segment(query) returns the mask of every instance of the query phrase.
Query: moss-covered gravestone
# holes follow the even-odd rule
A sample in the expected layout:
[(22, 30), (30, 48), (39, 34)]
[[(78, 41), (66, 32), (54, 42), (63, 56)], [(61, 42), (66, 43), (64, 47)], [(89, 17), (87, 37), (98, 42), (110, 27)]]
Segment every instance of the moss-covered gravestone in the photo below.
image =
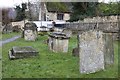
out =
[(35, 23), (26, 23), (24, 29), (24, 34), (23, 32), (24, 36), (24, 39), (27, 41), (35, 41), (37, 38), (37, 27)]
[(79, 49), (80, 65), (80, 72), (83, 73), (87, 73), (85, 74), (92, 73), (97, 72), (97, 71), (105, 69), (106, 64), (113, 64), (114, 62), (114, 57), (113, 42), (112, 34), (110, 33), (104, 33), (101, 31), (94, 30), (90, 30), (88, 31), (82, 32), (79, 36)]

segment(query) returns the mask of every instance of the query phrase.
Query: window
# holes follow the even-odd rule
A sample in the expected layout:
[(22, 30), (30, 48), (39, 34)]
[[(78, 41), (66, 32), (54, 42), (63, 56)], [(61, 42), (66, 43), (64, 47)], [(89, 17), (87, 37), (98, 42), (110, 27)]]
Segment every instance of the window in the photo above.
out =
[(57, 14), (57, 20), (63, 20), (64, 16), (64, 14)]

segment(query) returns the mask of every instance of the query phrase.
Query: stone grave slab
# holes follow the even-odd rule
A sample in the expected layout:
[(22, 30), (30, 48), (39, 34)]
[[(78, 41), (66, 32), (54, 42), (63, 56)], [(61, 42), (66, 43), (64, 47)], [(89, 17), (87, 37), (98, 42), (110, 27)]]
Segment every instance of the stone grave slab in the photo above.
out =
[(63, 33), (57, 32), (55, 32), (49, 35), (49, 42), (48, 43), (49, 49), (53, 51), (54, 52), (67, 52), (68, 50), (69, 37), (68, 37)]
[(31, 46), (21, 47), (14, 46), (9, 52), (9, 58), (11, 59), (24, 58), (35, 56), (37, 56), (39, 52), (32, 48)]

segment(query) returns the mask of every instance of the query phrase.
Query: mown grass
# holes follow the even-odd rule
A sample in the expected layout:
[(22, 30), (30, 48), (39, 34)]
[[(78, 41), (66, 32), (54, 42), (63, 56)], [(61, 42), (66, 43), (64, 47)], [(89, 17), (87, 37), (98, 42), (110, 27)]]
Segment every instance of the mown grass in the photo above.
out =
[(14, 32), (10, 32), (12, 33), (8, 33), (4, 34), (0, 33), (1, 34), (0, 39), (1, 40), (5, 40), (15, 36), (20, 35), (20, 33)]
[[(114, 78), (118, 77), (118, 44), (117, 40), (114, 44), (115, 50), (115, 63), (106, 68), (104, 71), (100, 71), (95, 73), (89, 74), (81, 74), (79, 71), (79, 58), (77, 57), (73, 57), (72, 54), (72, 49), (76, 47), (77, 45), (77, 40), (76, 36), (74, 36), (70, 39), (69, 44), (69, 49), (68, 53), (55, 53), (49, 50), (47, 44), (43, 43), (45, 42), (43, 41), (47, 39), (47, 36), (39, 36), (38, 40), (34, 42), (28, 42), (21, 38), (13, 42), (3, 45), (2, 50), (3, 59), (2, 60), (2, 72), (3, 78)], [(9, 60), (8, 55), (8, 50), (12, 48), (14, 46), (32, 46), (34, 48), (38, 51), (39, 51), (39, 56), (31, 58), (21, 59), (13, 60)]]

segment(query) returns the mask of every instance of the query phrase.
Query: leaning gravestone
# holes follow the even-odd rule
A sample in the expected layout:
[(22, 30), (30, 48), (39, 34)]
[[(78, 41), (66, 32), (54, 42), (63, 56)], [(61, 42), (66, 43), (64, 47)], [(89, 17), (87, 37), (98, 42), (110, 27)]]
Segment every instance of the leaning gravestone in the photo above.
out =
[(85, 74), (92, 73), (93, 73), (100, 70), (103, 70), (105, 65), (104, 64), (104, 55), (105, 41), (103, 36), (103, 32), (94, 30), (92, 30), (84, 32), (79, 35), (80, 40), (79, 44), (79, 48), (80, 52), (79, 50), (80, 64), (80, 72), (83, 73), (87, 73)]
[(25, 47), (13, 47), (9, 52), (9, 58), (11, 59), (24, 58), (30, 57), (38, 55), (38, 52), (36, 50), (29, 46)]
[(26, 23), (24, 27), (24, 33), (23, 31), (24, 39), (27, 41), (35, 41), (37, 38), (37, 27), (35, 23)]

